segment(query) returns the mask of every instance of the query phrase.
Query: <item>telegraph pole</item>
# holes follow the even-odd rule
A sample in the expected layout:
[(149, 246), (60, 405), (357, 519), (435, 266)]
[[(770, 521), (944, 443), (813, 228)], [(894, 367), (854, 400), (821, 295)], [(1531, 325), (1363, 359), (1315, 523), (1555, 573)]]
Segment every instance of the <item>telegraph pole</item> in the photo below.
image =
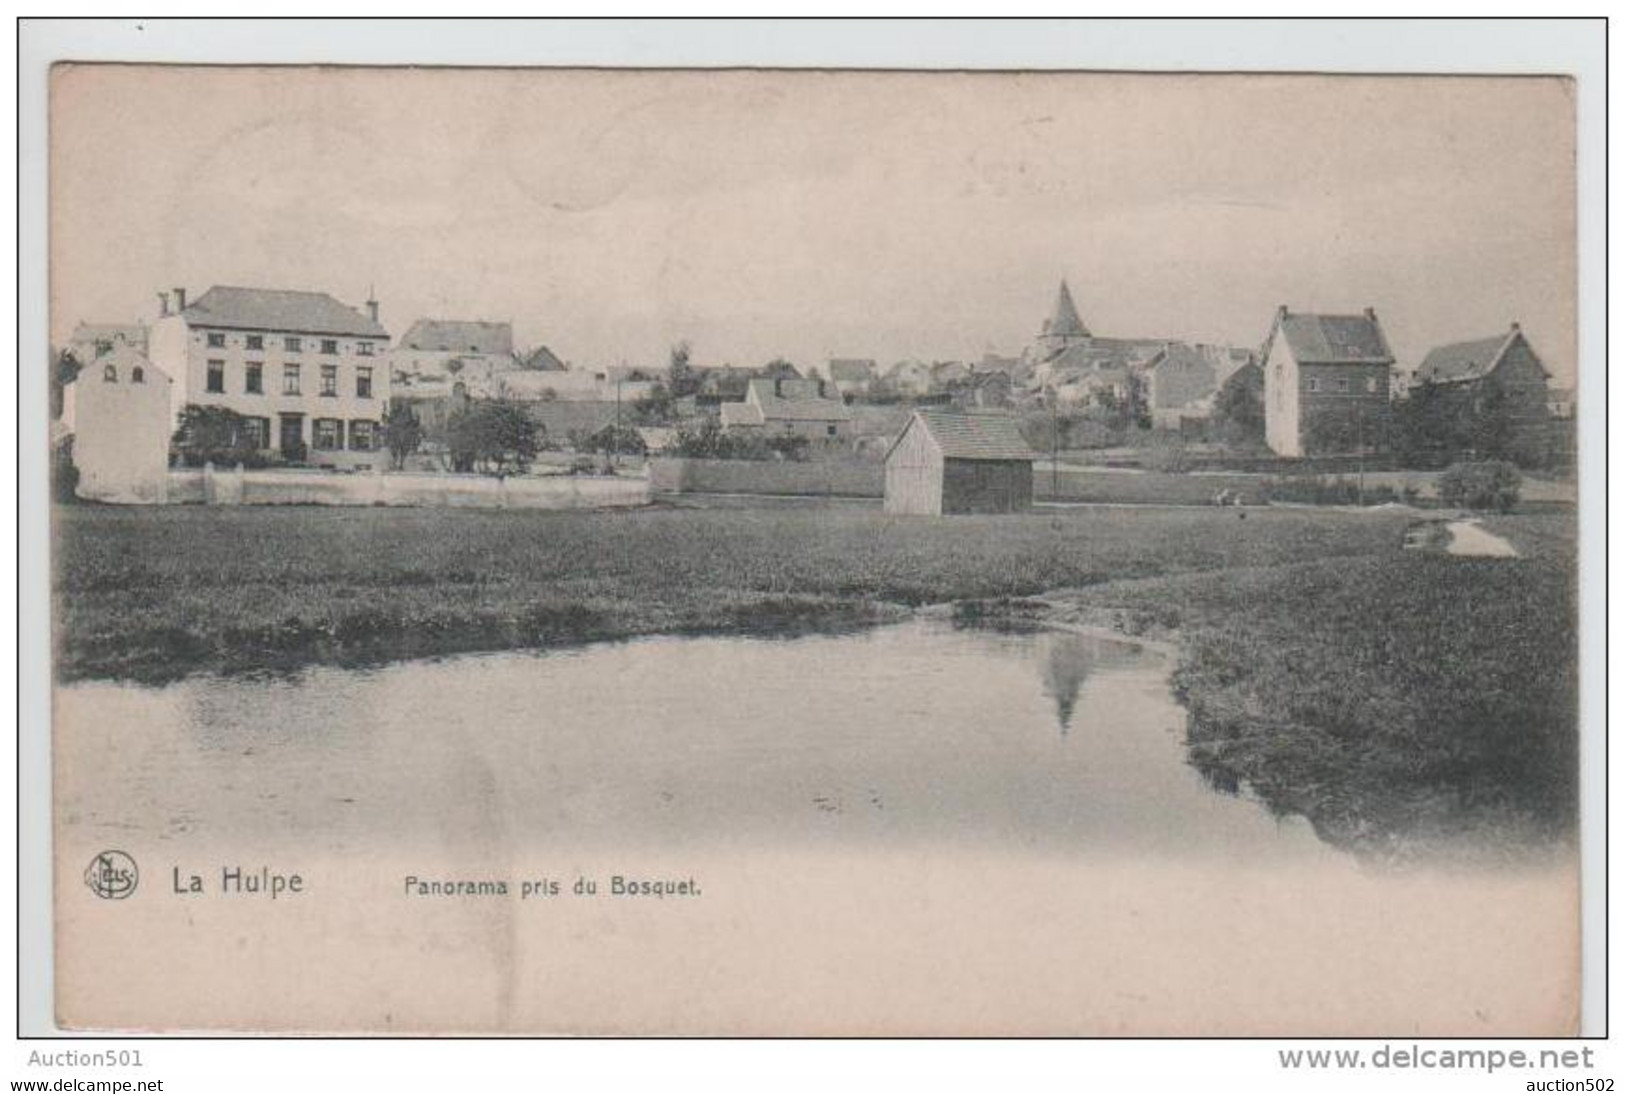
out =
[(1052, 501), (1059, 501), (1058, 480), (1058, 458), (1059, 444), (1058, 401), (1056, 394), (1052, 392), (1051, 396), (1052, 424)]

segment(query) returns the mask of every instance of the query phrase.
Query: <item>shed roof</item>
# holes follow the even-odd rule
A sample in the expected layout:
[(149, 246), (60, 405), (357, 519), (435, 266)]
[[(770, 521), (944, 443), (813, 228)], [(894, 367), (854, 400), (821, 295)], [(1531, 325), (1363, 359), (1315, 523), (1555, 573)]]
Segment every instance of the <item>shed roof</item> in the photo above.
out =
[(1018, 419), (1005, 415), (959, 413), (942, 410), (916, 410), (893, 444), (892, 449), (916, 423), (927, 431), (947, 459), (958, 459), (1032, 461), (1038, 457), (1020, 434)]
[(213, 286), (180, 314), (192, 326), (334, 335), (346, 335), (386, 339), (390, 336), (382, 325), (325, 293), (287, 290)]

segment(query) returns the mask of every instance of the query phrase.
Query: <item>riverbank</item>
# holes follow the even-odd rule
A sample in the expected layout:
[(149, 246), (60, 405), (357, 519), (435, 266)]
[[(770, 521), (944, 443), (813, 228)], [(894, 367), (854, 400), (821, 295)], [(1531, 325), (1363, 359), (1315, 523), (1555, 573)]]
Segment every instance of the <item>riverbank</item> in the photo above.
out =
[(1571, 517), (1544, 515), (1486, 517), (1485, 527), (1518, 547), (1522, 557), (1456, 557), (1440, 552), (1397, 552), (1133, 580), (1048, 595), (1045, 618), (1108, 626), (1120, 633), (1175, 640), (1181, 652), (1172, 683), (1188, 714), (1190, 762), (1217, 788), (1238, 791), (1243, 785), (1279, 814), (1303, 814), (1333, 844), (1390, 856), (1467, 838), (1505, 850), (1567, 836), (1574, 828), (1578, 768), (1575, 526)]

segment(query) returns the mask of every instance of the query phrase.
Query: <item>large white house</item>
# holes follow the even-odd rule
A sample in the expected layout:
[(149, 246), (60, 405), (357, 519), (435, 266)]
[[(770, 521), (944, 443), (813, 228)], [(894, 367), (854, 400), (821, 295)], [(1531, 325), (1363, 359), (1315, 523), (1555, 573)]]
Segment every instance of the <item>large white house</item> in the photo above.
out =
[(368, 301), (365, 314), (321, 292), (215, 286), (190, 303), (183, 288), (160, 294), (160, 316), (149, 332), (149, 357), (172, 380), (171, 399), (175, 415), (187, 404), (225, 407), (243, 416), (258, 446), (291, 461), (340, 466), (371, 464), (382, 445), (381, 428), (390, 397), (389, 334), (379, 322), (377, 301)]

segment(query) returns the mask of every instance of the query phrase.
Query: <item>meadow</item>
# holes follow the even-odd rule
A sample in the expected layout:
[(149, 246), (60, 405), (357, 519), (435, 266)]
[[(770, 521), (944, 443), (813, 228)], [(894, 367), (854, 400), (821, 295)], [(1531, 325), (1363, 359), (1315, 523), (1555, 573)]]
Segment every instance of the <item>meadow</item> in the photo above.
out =
[(873, 510), (834, 506), (763, 509), (658, 508), (621, 512), (488, 512), (411, 509), (63, 507), (57, 514), (55, 581), (60, 675), (164, 678), (192, 671), (545, 645), (641, 634), (844, 626), (893, 618), (916, 606), (975, 598), (1023, 597), (1062, 587), (1238, 566), (1266, 567), (1315, 555), (1357, 555), (1395, 549), (1403, 519), (1381, 514), (1254, 511), (1245, 520), (1221, 511), (1061, 511), (1013, 517), (897, 518)]

